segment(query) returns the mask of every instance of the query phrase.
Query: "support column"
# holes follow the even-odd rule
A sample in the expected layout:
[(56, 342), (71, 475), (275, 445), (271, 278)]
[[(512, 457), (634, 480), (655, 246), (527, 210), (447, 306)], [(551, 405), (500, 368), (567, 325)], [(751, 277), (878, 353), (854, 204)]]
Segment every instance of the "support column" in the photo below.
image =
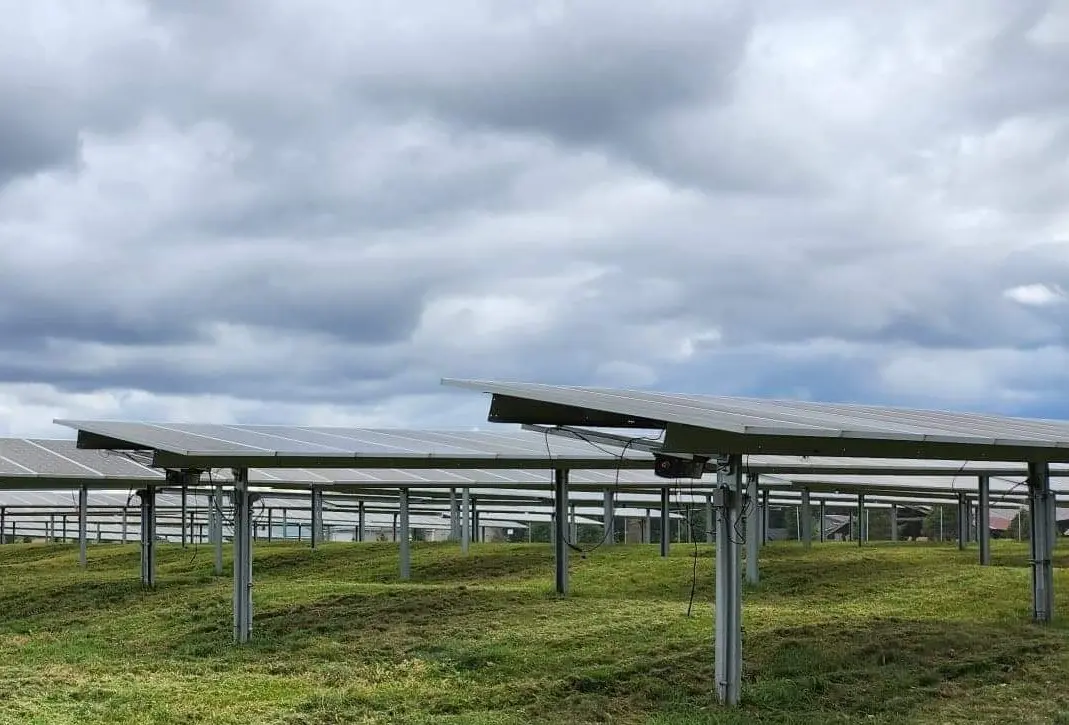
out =
[(187, 548), (188, 540), (186, 527), (188, 516), (188, 495), (187, 480), (185, 476), (181, 485), (180, 494), (180, 539), (182, 548)]
[(705, 524), (705, 540), (707, 544), (715, 544), (715, 537), (713, 498), (711, 494), (706, 495)]
[(311, 517), (310, 536), (311, 548), (315, 549), (322, 538), (323, 531), (322, 516), (322, 490), (317, 487), (311, 487)]
[(890, 538), (892, 542), (897, 542), (899, 538), (898, 531), (898, 513), (897, 504), (892, 503), (890, 509)]
[[(717, 519), (716, 532), (714, 668), (718, 700), (724, 705), (736, 706), (740, 699), (742, 675), (742, 616), (740, 574), (742, 552), (736, 535), (743, 518), (743, 501), (741, 456), (733, 455), (719, 461), (717, 471)], [(756, 505), (756, 497), (750, 501)]]
[(252, 627), (252, 539), (251, 535), (252, 503), (252, 496), (248, 491), (248, 469), (233, 469), (234, 486), (233, 491), (233, 577), (233, 640), (238, 643), (246, 643), (250, 639)]
[(990, 543), (990, 481), (988, 475), (981, 475), (978, 482), (979, 494), (977, 533), (979, 544), (979, 558), (981, 566), (989, 566), (991, 562)]
[(273, 509), (269, 506), (266, 511), (267, 520), (266, 524), (267, 528), (266, 534), (267, 542), (272, 544), (273, 540)]
[[(128, 511), (125, 505), (122, 510), (121, 519), (121, 543), (126, 544), (128, 541)], [(0, 530), (2, 530), (2, 525), (0, 525)]]
[(1052, 569), (1050, 524), (1052, 516), (1050, 510), (1053, 498), (1050, 491), (1049, 466), (1046, 462), (1030, 462), (1029, 467), (1029, 505), (1031, 529), (1030, 545), (1031, 550), (1033, 589), (1033, 619), (1037, 622), (1049, 622), (1053, 617), (1053, 573)]
[(866, 510), (865, 505), (865, 497), (863, 493), (859, 493), (857, 498), (858, 502), (857, 519), (857, 526), (856, 526), (858, 545), (861, 547), (867, 538), (866, 524), (865, 514)]
[(759, 496), (758, 487), (759, 480), (757, 474), (750, 472), (747, 476), (747, 498), (744, 517), (746, 550), (746, 579), (749, 584), (756, 586), (759, 582), (759, 553), (761, 541), (760, 526)]
[(214, 576), (223, 576), (223, 488), (222, 484), (216, 484), (212, 495), (210, 525), (210, 536), (214, 550)]
[(647, 544), (652, 544), (652, 530), (650, 509), (646, 508), (645, 511), (644, 522), (642, 534), (642, 543)]
[(470, 497), (470, 490), (467, 486), (462, 489), (462, 498), (461, 507), (462, 511), (461, 532), (461, 548), (462, 554), (466, 556), (469, 552), (471, 537), (471, 531), (472, 517)]
[(1050, 531), (1051, 551), (1053, 551), (1057, 543), (1058, 536), (1057, 519), (1057, 495), (1053, 490), (1050, 494), (1049, 506), (1050, 516)]
[(366, 541), (366, 513), (365, 502), (361, 500), (358, 504), (358, 519), (357, 532), (358, 540), (362, 543)]
[(762, 546), (770, 541), (769, 536), (769, 524), (772, 520), (772, 506), (769, 502), (769, 491), (761, 491), (761, 544)]
[(808, 488), (803, 488), (801, 494), (800, 529), (800, 533), (804, 549), (811, 549), (812, 537), (812, 514), (810, 500), (810, 492)]
[(401, 488), (399, 492), (400, 536), (399, 541), (400, 575), (401, 580), (409, 580), (411, 571), (410, 552), (409, 509), (409, 492), (407, 488)]
[(454, 541), (459, 541), (461, 535), (460, 530), (461, 526), (458, 506), (457, 493), (455, 488), (451, 488), (449, 496), (450, 516), (450, 529), (449, 540)]
[(826, 527), (826, 502), (822, 499), (819, 504), (819, 541), (824, 544), (826, 535), (825, 531)]
[(965, 550), (968, 538), (968, 524), (967, 501), (966, 497), (963, 492), (958, 495), (957, 520), (957, 530), (958, 546), (959, 550)]
[(88, 501), (88, 490), (86, 485), (83, 483), (79, 490), (78, 502), (79, 562), (82, 569), (87, 567), (88, 513), (87, 511)]
[(566, 538), (566, 530), (568, 510), (568, 469), (556, 469), (554, 475), (554, 513), (553, 517), (554, 539), (555, 590), (558, 595), (566, 595), (568, 591), (568, 550)]
[[(5, 543), (6, 531), (6, 507), (0, 507), (0, 544)], [(12, 531), (12, 539), (11, 543), (15, 543), (14, 538), (14, 531)]]
[(605, 489), (604, 494), (603, 509), (603, 543), (611, 545), (615, 543), (615, 516), (614, 493), (612, 489)]
[(156, 540), (155, 523), (156, 519), (155, 512), (156, 505), (154, 489), (150, 487), (137, 492), (141, 502), (141, 582), (143, 586), (150, 587), (155, 586), (155, 546)]
[(669, 557), (670, 545), (671, 535), (669, 502), (670, 492), (668, 487), (661, 487), (660, 516), (661, 525), (660, 530), (660, 553), (661, 557)]

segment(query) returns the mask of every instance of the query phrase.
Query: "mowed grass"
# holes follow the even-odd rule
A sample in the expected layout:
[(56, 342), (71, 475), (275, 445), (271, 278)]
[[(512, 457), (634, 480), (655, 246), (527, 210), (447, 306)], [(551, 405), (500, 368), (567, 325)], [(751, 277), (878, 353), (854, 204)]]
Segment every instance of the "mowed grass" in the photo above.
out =
[[(674, 544), (671, 558), (660, 559), (655, 546), (604, 547), (572, 562), (572, 596), (562, 600), (552, 594), (552, 557), (548, 545), (475, 545), (466, 559), (452, 544), (415, 544), (411, 583), (397, 581), (397, 548), (389, 544), (330, 544), (312, 552), (305, 545), (256, 544), (253, 643), (232, 645), (230, 579), (211, 576), (211, 550), (160, 546), (157, 589), (141, 591), (137, 546), (91, 545), (89, 569), (78, 569), (76, 546), (0, 545), (0, 723), (266, 723), (314, 725), (333, 723), (646, 723), (666, 725), (709, 723), (1069, 723), (1069, 629), (1029, 624), (1030, 581), (1025, 544), (995, 542), (993, 567), (978, 567), (975, 552), (927, 544), (816, 545), (808, 552), (791, 543), (770, 544), (762, 553), (763, 584), (744, 594), (744, 704), (734, 712), (715, 705), (712, 648), (712, 551), (699, 546), (694, 613), (688, 617), (694, 547)], [(1060, 611), (1069, 612), (1069, 553), (1059, 551), (1056, 590)]]

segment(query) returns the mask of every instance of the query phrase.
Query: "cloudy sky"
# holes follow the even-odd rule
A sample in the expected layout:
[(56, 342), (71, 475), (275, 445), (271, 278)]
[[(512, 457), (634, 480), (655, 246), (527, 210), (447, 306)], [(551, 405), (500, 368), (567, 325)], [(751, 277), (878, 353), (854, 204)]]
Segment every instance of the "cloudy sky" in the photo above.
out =
[(53, 416), (377, 425), (466, 426), (485, 422), (485, 398), (441, 391), (440, 376), (460, 376), (918, 405), (1069, 416), (1069, 3), (987, 0), (897, 2), (669, 0), (634, 4), (608, 0), (409, 0), (204, 0), (176, 3), (123, 0), (0, 0), (0, 161), (0, 434), (64, 435)]

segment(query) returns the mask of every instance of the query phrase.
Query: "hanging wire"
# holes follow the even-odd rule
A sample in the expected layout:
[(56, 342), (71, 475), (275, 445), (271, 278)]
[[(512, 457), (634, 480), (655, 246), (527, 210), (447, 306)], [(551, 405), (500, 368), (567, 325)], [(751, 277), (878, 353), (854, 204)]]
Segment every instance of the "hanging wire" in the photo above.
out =
[[(568, 432), (601, 452), (614, 457), (616, 461), (612, 486), (612, 492), (614, 503), (620, 491), (619, 484), (624, 461), (628, 450), (637, 443), (641, 442), (660, 443), (664, 430), (655, 437), (645, 436), (637, 436), (627, 440), (618, 452), (606, 448), (574, 429), (570, 428)], [(562, 524), (557, 528), (563, 532), (562, 537), (566, 546), (580, 554), (584, 558), (598, 549), (607, 542), (610, 526), (603, 525), (602, 539), (589, 549), (584, 549), (569, 539), (570, 527)], [(550, 442), (551, 430), (548, 428), (543, 431), (547, 457), (552, 460), (553, 454)]]

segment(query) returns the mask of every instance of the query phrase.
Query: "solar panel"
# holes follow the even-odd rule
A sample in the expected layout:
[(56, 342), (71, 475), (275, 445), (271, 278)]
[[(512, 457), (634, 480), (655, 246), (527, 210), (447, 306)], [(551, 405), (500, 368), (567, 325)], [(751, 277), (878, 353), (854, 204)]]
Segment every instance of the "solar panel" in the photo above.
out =
[(894, 408), (863, 405), (756, 399), (535, 384), (463, 380), (442, 380), (446, 384), (493, 394), (489, 418), (493, 422), (583, 425), (598, 427), (666, 427), (665, 450), (699, 453), (750, 453), (875, 456), (888, 451), (886, 457), (937, 458), (950, 449), (973, 454), (960, 457), (988, 459), (1011, 452), (1010, 460), (1023, 460), (1042, 456), (1045, 460), (1069, 461), (1069, 421), (1034, 420), (982, 414)]

